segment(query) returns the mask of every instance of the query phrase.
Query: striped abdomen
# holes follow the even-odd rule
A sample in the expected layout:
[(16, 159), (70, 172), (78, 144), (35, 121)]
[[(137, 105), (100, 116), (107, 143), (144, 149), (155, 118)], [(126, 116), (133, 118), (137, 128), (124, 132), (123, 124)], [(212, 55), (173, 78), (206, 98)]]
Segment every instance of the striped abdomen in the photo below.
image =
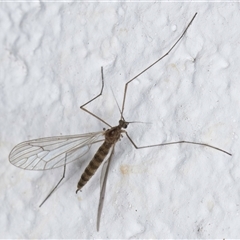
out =
[(85, 185), (94, 174), (103, 161), (107, 155), (109, 151), (113, 144), (105, 141), (100, 147), (89, 164), (86, 168), (79, 181), (77, 185), (77, 192)]

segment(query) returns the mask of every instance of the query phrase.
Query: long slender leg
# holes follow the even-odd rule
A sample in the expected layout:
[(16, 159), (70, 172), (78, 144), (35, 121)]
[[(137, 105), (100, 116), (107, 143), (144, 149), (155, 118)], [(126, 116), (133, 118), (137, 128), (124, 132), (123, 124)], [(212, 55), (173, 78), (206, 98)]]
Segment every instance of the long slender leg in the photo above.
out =
[(232, 154), (224, 150), (214, 146), (208, 144), (195, 142), (187, 141), (180, 141), (164, 143), (157, 144), (144, 146), (140, 146), (140, 147), (135, 144), (134, 142), (130, 137), (126, 131), (124, 131), (124, 132), (130, 141), (136, 149), (148, 148), (152, 147), (156, 147), (168, 145), (179, 144), (183, 144), (181, 143), (187, 144), (191, 144), (205, 146), (222, 152), (231, 156), (232, 156)]
[(63, 174), (61, 178), (54, 188), (53, 188), (47, 196), (39, 206), (40, 208), (52, 194), (57, 188), (61, 182), (65, 177), (66, 167), (66, 163), (64, 166)]
[(122, 104), (121, 119), (123, 119), (123, 114), (125, 105), (127, 89), (128, 88), (128, 84), (130, 83), (138, 77), (145, 72), (154, 65), (167, 56), (173, 49), (182, 38), (185, 34), (193, 21), (195, 18), (197, 14), (196, 12), (195, 14), (185, 29), (181, 35), (178, 39), (168, 51), (167, 53), (166, 53), (158, 59), (153, 63), (138, 74), (130, 80), (125, 84), (123, 100)]
[(114, 153), (114, 149), (115, 145), (114, 145), (110, 154), (109, 158), (105, 161), (103, 166), (102, 169), (101, 178), (100, 195), (98, 208), (97, 219), (97, 231), (99, 231), (100, 227), (100, 223), (101, 215), (103, 207), (104, 200), (105, 196), (106, 187), (108, 174), (111, 162), (112, 157)]
[(85, 108), (85, 106), (96, 99), (101, 96), (103, 91), (104, 85), (103, 69), (103, 67), (101, 67), (101, 71), (102, 85), (101, 89), (99, 94), (87, 102), (81, 106), (80, 107), (82, 110), (88, 113), (99, 120), (104, 123), (110, 127), (112, 126), (106, 122), (102, 119)]

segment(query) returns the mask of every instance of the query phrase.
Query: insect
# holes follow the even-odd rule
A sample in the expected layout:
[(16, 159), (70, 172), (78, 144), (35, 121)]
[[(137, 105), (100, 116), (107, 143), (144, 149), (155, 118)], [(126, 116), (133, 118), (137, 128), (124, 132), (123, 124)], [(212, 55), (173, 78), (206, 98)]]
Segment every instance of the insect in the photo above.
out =
[(98, 132), (76, 135), (43, 138), (22, 142), (13, 148), (9, 155), (9, 161), (17, 167), (29, 170), (45, 170), (63, 167), (63, 175), (57, 184), (44, 200), (40, 206), (45, 202), (59, 185), (65, 176), (66, 166), (69, 163), (82, 158), (87, 154), (93, 144), (102, 143), (98, 150), (84, 171), (77, 185), (76, 193), (83, 188), (83, 187), (94, 174), (101, 164), (103, 163), (101, 175), (100, 197), (99, 201), (97, 219), (97, 231), (100, 227), (100, 221), (104, 200), (109, 169), (114, 151), (115, 146), (122, 136), (122, 134), (125, 134), (135, 148), (140, 149), (175, 144), (192, 144), (205, 146), (222, 152), (231, 156), (231, 153), (214, 146), (204, 143), (200, 143), (188, 141), (180, 141), (164, 143), (160, 143), (146, 146), (137, 146), (131, 138), (125, 129), (131, 122), (126, 121), (123, 116), (128, 86), (134, 80), (168, 55), (183, 37), (198, 13), (195, 14), (181, 35), (168, 51), (162, 56), (126, 83), (125, 85), (121, 109), (119, 108), (121, 116), (117, 126), (113, 127), (104, 120), (94, 114), (85, 108), (86, 105), (95, 100), (102, 95), (104, 86), (103, 67), (101, 67), (101, 73), (102, 85), (100, 93), (80, 107), (84, 111), (96, 118), (108, 126), (109, 129)]

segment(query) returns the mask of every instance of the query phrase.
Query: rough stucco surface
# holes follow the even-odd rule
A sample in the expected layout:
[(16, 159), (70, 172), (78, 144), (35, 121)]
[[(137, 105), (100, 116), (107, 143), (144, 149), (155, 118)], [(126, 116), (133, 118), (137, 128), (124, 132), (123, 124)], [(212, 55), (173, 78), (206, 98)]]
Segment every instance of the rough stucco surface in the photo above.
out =
[[(239, 3), (83, 3), (2, 3), (0, 9), (1, 42), (0, 101), (1, 167), (0, 198), (1, 202), (0, 229), (0, 238), (208, 238), (235, 238), (240, 236), (239, 222), (240, 194), (240, 164), (239, 160), (240, 132), (239, 94), (240, 84), (239, 56), (240, 52)], [(104, 68), (105, 89), (101, 98), (89, 105), (89, 109), (112, 125), (118, 124), (119, 114), (114, 96), (121, 105), (125, 81), (130, 79), (165, 53), (180, 35), (196, 11), (197, 17), (184, 38), (171, 54), (140, 77), (129, 86), (124, 116), (127, 121), (142, 121), (128, 126), (128, 133), (138, 145), (184, 140), (208, 143), (231, 152), (232, 157), (209, 148), (189, 145), (176, 145), (151, 149), (136, 150), (125, 136), (117, 145), (109, 175), (100, 231), (96, 232), (96, 217), (99, 195), (100, 170), (79, 194), (75, 195), (76, 185), (83, 170), (98, 146), (94, 146), (89, 155), (67, 166), (66, 177), (58, 189), (42, 207), (38, 206), (63, 174), (61, 169), (46, 171), (27, 171), (15, 167), (8, 162), (8, 154), (15, 145), (23, 141), (42, 137), (85, 133), (102, 130), (105, 125), (79, 109), (80, 105), (89, 100), (99, 92), (101, 85), (100, 66)]]

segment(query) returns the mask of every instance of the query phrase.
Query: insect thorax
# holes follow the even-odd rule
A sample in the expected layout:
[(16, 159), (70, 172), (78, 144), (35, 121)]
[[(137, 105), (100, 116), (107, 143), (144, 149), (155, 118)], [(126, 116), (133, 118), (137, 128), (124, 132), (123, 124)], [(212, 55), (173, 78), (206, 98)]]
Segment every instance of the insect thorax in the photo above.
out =
[(121, 133), (122, 131), (120, 126), (115, 126), (117, 127), (113, 127), (110, 129), (106, 130), (105, 135), (105, 141), (112, 144), (116, 143), (120, 138), (121, 137)]

